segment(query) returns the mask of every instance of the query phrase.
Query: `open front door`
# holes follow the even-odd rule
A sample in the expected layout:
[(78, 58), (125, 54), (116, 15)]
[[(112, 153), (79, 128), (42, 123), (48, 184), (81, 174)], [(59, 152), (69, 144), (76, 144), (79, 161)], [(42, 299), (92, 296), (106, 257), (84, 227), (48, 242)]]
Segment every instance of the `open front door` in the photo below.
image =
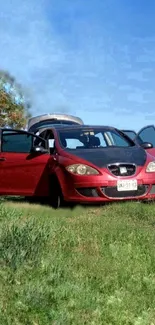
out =
[(135, 141), (141, 145), (143, 142), (147, 142), (152, 143), (153, 147), (154, 148), (150, 148), (146, 150), (149, 153), (154, 156), (155, 156), (155, 126), (153, 125), (149, 125), (144, 127), (137, 133), (135, 140)]
[(14, 195), (29, 196), (33, 195), (40, 196), (48, 195), (48, 177), (49, 167), (48, 163), (50, 159), (50, 155), (48, 151), (42, 152), (35, 152), (31, 150), (37, 145), (42, 148), (46, 149), (46, 141), (28, 132), (24, 131), (12, 130), (6, 129), (1, 131), (1, 141), (0, 164), (0, 195)]

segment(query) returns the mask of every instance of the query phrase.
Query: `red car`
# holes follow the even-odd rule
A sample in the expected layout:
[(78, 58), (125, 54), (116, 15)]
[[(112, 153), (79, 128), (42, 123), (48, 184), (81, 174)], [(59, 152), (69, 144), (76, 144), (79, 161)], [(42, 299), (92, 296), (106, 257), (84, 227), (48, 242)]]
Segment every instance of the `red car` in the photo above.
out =
[[(0, 129), (1, 144), (0, 161), (1, 166), (0, 171), (0, 195), (18, 195), (30, 197), (40, 197), (49, 198), (52, 206), (56, 208), (60, 206), (62, 202), (91, 203), (102, 203), (108, 201), (135, 199), (141, 200), (155, 198), (155, 159), (150, 155), (140, 146), (136, 144), (122, 132), (112, 127), (100, 126), (72, 125), (58, 125), (44, 127), (39, 130), (40, 137), (30, 132), (20, 130)], [(144, 148), (149, 145), (145, 142)]]

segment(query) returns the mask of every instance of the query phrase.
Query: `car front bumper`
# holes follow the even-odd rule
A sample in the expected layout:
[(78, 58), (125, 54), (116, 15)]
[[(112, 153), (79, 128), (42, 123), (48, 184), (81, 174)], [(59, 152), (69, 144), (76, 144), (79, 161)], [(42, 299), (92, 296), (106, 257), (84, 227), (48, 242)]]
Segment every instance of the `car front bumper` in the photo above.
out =
[(95, 175), (91, 181), (86, 181), (80, 182), (75, 179), (75, 181), (70, 182), (65, 186), (65, 190), (63, 194), (65, 201), (69, 201), (81, 203), (99, 203), (111, 201), (132, 200), (140, 200), (155, 199), (155, 173), (152, 173), (142, 178), (138, 177), (129, 177), (132, 179), (136, 179), (137, 181), (138, 187), (136, 191), (117, 191), (117, 179), (109, 180), (105, 181), (102, 176), (97, 178)]

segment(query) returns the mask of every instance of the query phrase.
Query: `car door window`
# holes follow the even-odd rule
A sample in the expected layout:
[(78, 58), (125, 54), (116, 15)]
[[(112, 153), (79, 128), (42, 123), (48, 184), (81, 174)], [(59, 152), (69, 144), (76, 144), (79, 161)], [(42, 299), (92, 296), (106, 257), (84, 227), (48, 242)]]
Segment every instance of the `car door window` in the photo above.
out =
[(50, 151), (50, 154), (53, 154), (55, 151), (55, 138), (52, 130), (47, 130), (43, 131), (41, 134), (40, 132), (40, 137), (44, 138), (47, 142), (48, 143), (48, 147)]
[(152, 143), (153, 147), (155, 147), (155, 130), (154, 126), (149, 126), (147, 127), (143, 129), (141, 129), (143, 130), (139, 132), (137, 138), (136, 138), (139, 143), (141, 144), (143, 142), (147, 142)]
[(38, 140), (37, 142), (39, 143), (39, 140), (43, 145), (44, 140), (43, 140), (38, 137), (32, 135), (26, 132), (20, 132), (22, 133), (15, 131), (12, 130), (8, 131), (3, 131), (2, 134), (2, 138), (1, 151), (4, 152), (24, 153), (30, 153), (35, 141)]

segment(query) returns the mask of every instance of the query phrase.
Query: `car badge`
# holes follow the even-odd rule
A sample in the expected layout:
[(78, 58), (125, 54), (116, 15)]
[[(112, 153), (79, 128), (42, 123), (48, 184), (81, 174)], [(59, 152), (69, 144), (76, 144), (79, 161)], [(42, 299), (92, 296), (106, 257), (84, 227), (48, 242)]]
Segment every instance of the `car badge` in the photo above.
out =
[(126, 174), (127, 172), (127, 168), (125, 167), (120, 167), (120, 174)]

